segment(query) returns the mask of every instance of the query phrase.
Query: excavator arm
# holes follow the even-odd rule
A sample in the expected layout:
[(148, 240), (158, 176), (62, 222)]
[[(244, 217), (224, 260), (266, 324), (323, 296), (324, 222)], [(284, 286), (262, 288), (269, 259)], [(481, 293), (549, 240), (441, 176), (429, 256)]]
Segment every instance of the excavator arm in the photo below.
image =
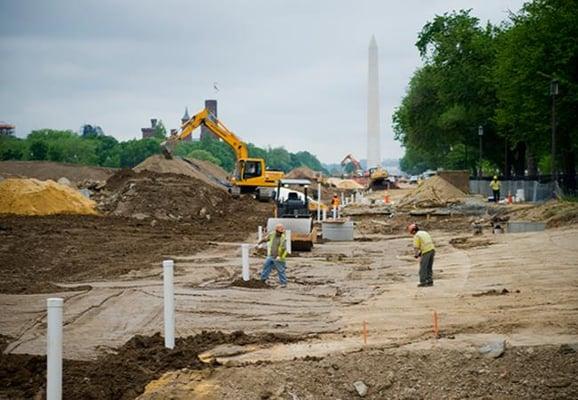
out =
[(191, 117), (189, 120), (183, 123), (178, 133), (172, 136), (166, 141), (161, 144), (162, 151), (167, 159), (173, 159), (173, 151), (176, 144), (191, 135), (195, 129), (202, 125), (206, 126), (211, 132), (230, 146), (235, 153), (237, 160), (248, 158), (248, 150), (246, 144), (232, 132), (223, 125), (207, 108)]

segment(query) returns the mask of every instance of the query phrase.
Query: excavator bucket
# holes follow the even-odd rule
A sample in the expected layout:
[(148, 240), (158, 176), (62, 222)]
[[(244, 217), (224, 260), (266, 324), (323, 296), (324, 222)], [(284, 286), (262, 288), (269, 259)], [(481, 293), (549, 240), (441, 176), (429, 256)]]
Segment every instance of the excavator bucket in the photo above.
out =
[(173, 145), (170, 140), (166, 140), (168, 141), (161, 142), (160, 146), (162, 152), (166, 159), (173, 159)]

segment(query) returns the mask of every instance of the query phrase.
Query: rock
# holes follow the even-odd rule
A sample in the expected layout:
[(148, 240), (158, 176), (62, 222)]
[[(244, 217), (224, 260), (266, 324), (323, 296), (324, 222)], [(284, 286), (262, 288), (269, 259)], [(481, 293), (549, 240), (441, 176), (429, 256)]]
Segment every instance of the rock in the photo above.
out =
[(388, 389), (393, 386), (393, 384), (395, 380), (395, 374), (391, 371), (389, 371), (386, 375), (383, 382), (381, 386), (381, 389)]
[(79, 192), (84, 196), (89, 199), (90, 199), (92, 195), (92, 191), (91, 191), (87, 189), (80, 189)]
[(204, 206), (199, 212), (199, 216), (202, 217), (203, 217), (207, 214), (207, 210)]
[(479, 352), (483, 355), (489, 358), (497, 358), (503, 355), (505, 351), (506, 346), (506, 342), (502, 339), (503, 340), (498, 340), (491, 342), (479, 348)]
[(148, 214), (140, 213), (136, 213), (131, 216), (131, 217), (141, 221), (150, 217)]
[(366, 384), (364, 382), (360, 381), (357, 381), (352, 384), (360, 397), (364, 397), (367, 393), (368, 392), (368, 388)]
[(153, 227), (157, 225), (157, 220), (153, 219), (150, 224), (151, 227)]
[(64, 177), (62, 177), (57, 180), (57, 183), (71, 187), (73, 186), (71, 182), (68, 178)]
[(578, 352), (578, 343), (574, 343), (570, 344), (562, 344), (559, 349), (559, 353), (564, 354), (570, 354)]

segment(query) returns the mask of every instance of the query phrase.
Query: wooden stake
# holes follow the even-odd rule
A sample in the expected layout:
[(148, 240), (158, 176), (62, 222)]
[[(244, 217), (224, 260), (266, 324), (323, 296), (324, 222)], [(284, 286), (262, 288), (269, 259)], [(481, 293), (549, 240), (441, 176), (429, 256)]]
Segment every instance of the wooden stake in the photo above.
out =
[(435, 338), (439, 338), (439, 331), (438, 316), (436, 311), (433, 311), (433, 330), (434, 336)]

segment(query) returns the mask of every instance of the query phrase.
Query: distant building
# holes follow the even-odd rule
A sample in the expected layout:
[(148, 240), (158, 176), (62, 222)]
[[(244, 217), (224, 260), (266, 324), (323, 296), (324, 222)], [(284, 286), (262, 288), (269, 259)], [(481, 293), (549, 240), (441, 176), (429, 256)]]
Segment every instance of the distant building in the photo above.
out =
[(15, 125), (9, 124), (3, 121), (0, 121), (0, 136), (7, 136), (14, 135), (15, 131)]
[(143, 139), (153, 137), (155, 133), (155, 128), (156, 130), (158, 120), (156, 119), (151, 119), (151, 127), (149, 127), (141, 128), (142, 136)]
[[(218, 117), (217, 110), (217, 100), (205, 100), (205, 108), (208, 109), (211, 114), (216, 118)], [(208, 128), (203, 125), (202, 127), (201, 125), (201, 133), (200, 137), (202, 141), (208, 138), (217, 138)]]
[[(190, 118), (188, 111), (188, 107), (186, 107), (185, 110), (185, 112), (181, 119), (181, 125), (188, 121)], [(190, 135), (184, 139), (182, 140), (188, 142), (192, 142), (193, 140), (193, 136), (192, 134)]]

